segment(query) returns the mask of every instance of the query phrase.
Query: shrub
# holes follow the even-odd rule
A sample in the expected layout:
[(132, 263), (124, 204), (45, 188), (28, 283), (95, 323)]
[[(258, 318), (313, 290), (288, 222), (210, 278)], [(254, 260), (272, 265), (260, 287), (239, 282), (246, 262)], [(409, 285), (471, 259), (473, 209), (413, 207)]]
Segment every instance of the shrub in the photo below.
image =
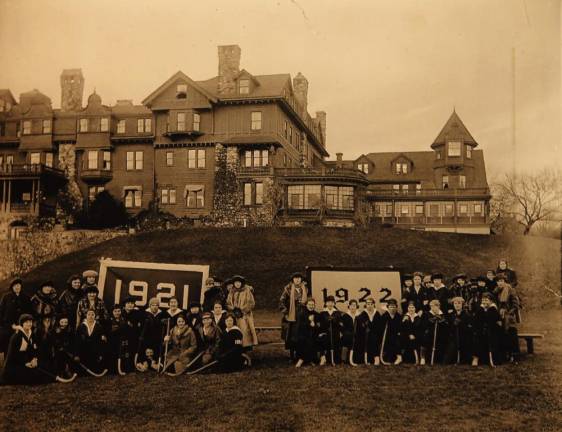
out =
[(107, 191), (103, 191), (96, 196), (96, 198), (88, 210), (87, 217), (87, 225), (92, 228), (111, 228), (126, 225), (129, 220), (129, 216), (127, 213), (123, 203), (117, 200)]

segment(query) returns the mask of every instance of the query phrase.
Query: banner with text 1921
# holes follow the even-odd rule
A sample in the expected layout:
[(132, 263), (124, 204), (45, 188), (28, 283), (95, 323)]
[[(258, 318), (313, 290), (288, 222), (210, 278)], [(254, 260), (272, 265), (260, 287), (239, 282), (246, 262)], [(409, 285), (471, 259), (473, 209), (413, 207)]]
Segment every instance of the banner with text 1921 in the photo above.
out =
[(203, 287), (209, 273), (209, 265), (193, 265), (122, 261), (107, 259), (101, 259), (98, 286), (100, 292), (99, 295), (108, 305), (120, 303), (126, 298), (130, 296), (136, 299), (136, 306), (142, 308), (148, 305), (148, 301), (153, 297), (158, 298), (160, 308), (169, 308), (169, 299), (175, 296), (178, 300), (179, 307), (185, 310), (189, 307), (190, 302), (203, 302)]
[(353, 299), (357, 300), (360, 308), (364, 308), (366, 299), (370, 297), (374, 298), (377, 308), (384, 308), (388, 300), (392, 298), (396, 300), (400, 308), (402, 294), (401, 290), (402, 282), (400, 270), (394, 269), (338, 268), (334, 267), (307, 268), (308, 278), (312, 295), (316, 302), (316, 310), (322, 310), (327, 297), (331, 295), (335, 297), (336, 307), (341, 311), (347, 311), (348, 302)]

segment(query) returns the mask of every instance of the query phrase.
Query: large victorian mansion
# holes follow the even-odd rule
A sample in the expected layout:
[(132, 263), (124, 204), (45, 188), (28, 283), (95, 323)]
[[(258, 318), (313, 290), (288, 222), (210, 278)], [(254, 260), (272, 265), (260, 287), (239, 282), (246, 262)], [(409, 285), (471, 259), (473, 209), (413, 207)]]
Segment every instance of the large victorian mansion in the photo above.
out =
[(86, 209), (104, 189), (121, 201), (132, 215), (150, 207), (173, 215), (220, 224), (233, 223), (248, 225), (277, 222), (283, 225), (323, 224), (329, 226), (351, 226), (356, 224), (377, 223), (423, 230), (488, 234), (490, 197), (482, 151), (455, 111), (426, 151), (378, 152), (364, 154), (354, 160), (343, 160), (341, 152), (335, 161), (327, 161), (326, 134), (326, 112), (318, 111), (313, 118), (307, 110), (308, 80), (301, 74), (255, 75), (240, 67), (241, 50), (237, 45), (218, 47), (218, 76), (202, 81), (194, 81), (180, 70), (152, 92), (138, 106), (129, 100), (118, 100), (114, 106), (104, 105), (101, 96), (93, 92), (83, 104), (84, 78), (80, 69), (66, 69), (61, 74), (61, 109), (53, 109), (50, 98), (36, 90), (20, 94), (18, 103), (9, 90), (0, 90), (0, 237), (6, 237), (29, 216), (52, 218), (56, 213), (58, 191), (63, 187), (79, 198)]

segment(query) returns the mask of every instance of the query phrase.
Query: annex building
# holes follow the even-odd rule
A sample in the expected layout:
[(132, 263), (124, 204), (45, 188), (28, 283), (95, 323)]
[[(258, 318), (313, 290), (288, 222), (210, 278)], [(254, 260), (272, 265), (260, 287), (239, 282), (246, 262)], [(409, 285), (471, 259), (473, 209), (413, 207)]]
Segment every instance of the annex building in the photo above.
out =
[(308, 112), (308, 80), (301, 74), (255, 75), (240, 67), (241, 51), (237, 45), (218, 46), (218, 75), (205, 81), (195, 81), (180, 70), (147, 95), (139, 106), (128, 100), (118, 100), (114, 106), (104, 105), (101, 96), (93, 92), (83, 104), (84, 77), (80, 69), (67, 69), (61, 73), (61, 109), (53, 109), (51, 99), (37, 90), (20, 94), (19, 103), (8, 90), (0, 90), (0, 237), (10, 237), (27, 217), (55, 217), (58, 191), (64, 186), (87, 208), (101, 191), (106, 190), (121, 201), (132, 215), (150, 207), (173, 215), (220, 225), (236, 224), (247, 225), (277, 222), (283, 225), (323, 224), (330, 226), (348, 226), (367, 223), (390, 224), (414, 229), (489, 234), (489, 195), (482, 150), (454, 111), (427, 151), (417, 152), (368, 153), (354, 160), (344, 160), (339, 153), (336, 161), (329, 161), (326, 145), (326, 113), (318, 110), (313, 117)]

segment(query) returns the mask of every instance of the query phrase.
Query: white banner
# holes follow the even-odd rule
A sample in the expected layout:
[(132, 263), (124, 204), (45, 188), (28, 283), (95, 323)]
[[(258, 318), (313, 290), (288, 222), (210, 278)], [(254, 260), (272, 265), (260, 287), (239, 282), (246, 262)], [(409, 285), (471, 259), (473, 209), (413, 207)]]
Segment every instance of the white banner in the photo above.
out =
[(353, 299), (358, 300), (360, 309), (364, 308), (366, 299), (370, 297), (375, 299), (377, 309), (384, 309), (388, 300), (392, 298), (396, 300), (400, 309), (402, 281), (400, 271), (395, 269), (390, 270), (341, 268), (332, 267), (328, 268), (307, 268), (312, 294), (316, 302), (317, 311), (323, 310), (326, 297), (330, 295), (334, 296), (338, 310), (347, 311), (348, 302)]

